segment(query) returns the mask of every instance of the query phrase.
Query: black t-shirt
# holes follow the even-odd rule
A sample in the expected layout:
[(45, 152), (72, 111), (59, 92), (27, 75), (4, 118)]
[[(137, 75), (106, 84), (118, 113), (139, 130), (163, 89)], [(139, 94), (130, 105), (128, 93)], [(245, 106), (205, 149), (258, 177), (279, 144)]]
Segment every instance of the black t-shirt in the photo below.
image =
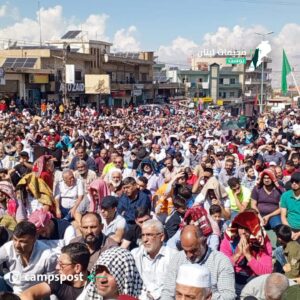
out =
[(32, 171), (25, 166), (21, 164), (18, 164), (14, 167), (15, 171), (11, 176), (11, 180), (14, 186), (16, 186), (22, 177), (31, 172)]
[(51, 290), (51, 294), (53, 294), (57, 296), (58, 300), (67, 300), (65, 299), (72, 300), (76, 300), (77, 297), (82, 293), (84, 286), (83, 286), (80, 288), (76, 288), (72, 286), (67, 282), (63, 282), (61, 285), (59, 281), (52, 281), (49, 285)]
[(131, 250), (135, 248), (139, 247), (138, 242), (141, 236), (141, 228), (136, 224), (132, 224), (134, 225), (128, 225), (128, 229), (125, 234), (124, 237), (124, 239), (131, 242), (129, 248), (129, 250)]

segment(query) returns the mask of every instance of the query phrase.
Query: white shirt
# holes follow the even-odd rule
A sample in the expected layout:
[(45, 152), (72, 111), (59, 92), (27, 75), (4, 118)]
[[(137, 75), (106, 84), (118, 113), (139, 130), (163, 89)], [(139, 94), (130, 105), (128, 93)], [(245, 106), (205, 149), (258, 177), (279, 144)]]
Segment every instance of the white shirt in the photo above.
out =
[(146, 291), (149, 292), (154, 299), (160, 299), (163, 287), (165, 275), (168, 270), (167, 268), (172, 259), (177, 252), (177, 251), (166, 246), (162, 246), (159, 252), (154, 259), (151, 259), (145, 250), (143, 246), (138, 247), (140, 248), (136, 248), (131, 251), (134, 257), (136, 264), (138, 270), (142, 278)]
[(25, 268), (22, 264), (19, 254), (16, 253), (12, 240), (3, 245), (0, 249), (0, 263), (6, 262), (9, 272), (5, 274), (4, 278), (9, 285), (12, 286), (14, 293), (18, 294), (30, 287), (40, 282), (28, 279), (29, 275), (46, 274), (50, 274), (55, 273), (56, 257), (44, 243), (40, 241), (36, 241), (31, 255), (28, 264)]
[(75, 179), (75, 181), (74, 185), (70, 187), (66, 185), (64, 181), (59, 182), (56, 186), (54, 196), (55, 194), (55, 198), (59, 198), (61, 202), (62, 207), (66, 208), (67, 209), (71, 209), (74, 205), (78, 197), (84, 195), (84, 189), (82, 181), (78, 179)]
[(106, 221), (102, 216), (102, 219), (103, 227), (102, 232), (107, 236), (108, 236), (115, 233), (117, 229), (125, 229), (126, 225), (126, 221), (125, 218), (120, 215), (116, 215), (116, 216), (108, 225)]

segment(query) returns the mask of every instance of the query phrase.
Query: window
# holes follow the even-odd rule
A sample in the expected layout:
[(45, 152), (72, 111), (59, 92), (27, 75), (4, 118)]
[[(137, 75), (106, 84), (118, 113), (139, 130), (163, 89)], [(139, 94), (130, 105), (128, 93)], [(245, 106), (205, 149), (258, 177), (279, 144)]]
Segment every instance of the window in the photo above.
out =
[(222, 93), (220, 91), (219, 93), (219, 97), (222, 97)]
[(82, 72), (80, 71), (75, 71), (75, 81), (82, 81)]
[(236, 83), (235, 78), (231, 78), (230, 80), (230, 84), (235, 84)]
[(230, 97), (235, 97), (235, 92), (230, 92)]
[(143, 82), (147, 82), (147, 73), (141, 73), (141, 81)]
[(223, 84), (224, 79), (223, 78), (219, 78), (219, 84)]

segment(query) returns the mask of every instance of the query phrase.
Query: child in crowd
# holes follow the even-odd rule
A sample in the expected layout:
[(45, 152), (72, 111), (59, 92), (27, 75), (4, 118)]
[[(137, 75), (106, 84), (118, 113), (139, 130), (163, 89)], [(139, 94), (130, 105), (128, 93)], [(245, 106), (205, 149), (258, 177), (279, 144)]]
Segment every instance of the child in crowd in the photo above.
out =
[(167, 217), (165, 225), (166, 236), (166, 240), (172, 238), (179, 228), (180, 223), (181, 223), (185, 213), (187, 209), (186, 202), (186, 200), (182, 197), (178, 195), (173, 201), (174, 209), (172, 213)]
[(222, 216), (222, 210), (220, 206), (221, 205), (219, 205), (214, 204), (210, 206), (209, 211), (210, 216), (214, 222), (215, 221), (217, 223), (221, 233), (221, 240), (223, 237), (223, 235), (227, 227), (226, 222)]
[(277, 261), (277, 265), (280, 264), (287, 277), (292, 279), (300, 277), (300, 244), (296, 241), (292, 240), (292, 231), (290, 227), (282, 224), (277, 227), (276, 229), (277, 241), (281, 246), (274, 251), (274, 255)]

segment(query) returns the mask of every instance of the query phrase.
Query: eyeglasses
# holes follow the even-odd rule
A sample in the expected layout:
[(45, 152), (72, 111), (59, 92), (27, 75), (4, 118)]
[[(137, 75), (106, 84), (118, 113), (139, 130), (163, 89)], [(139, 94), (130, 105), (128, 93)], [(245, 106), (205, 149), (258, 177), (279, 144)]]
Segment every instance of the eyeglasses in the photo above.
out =
[(60, 268), (65, 268), (66, 266), (75, 265), (72, 263), (64, 263), (60, 261), (57, 261), (57, 265), (58, 264)]
[(143, 233), (145, 234), (141, 234), (141, 238), (148, 237), (149, 238), (153, 238), (153, 237), (161, 235), (163, 233)]

